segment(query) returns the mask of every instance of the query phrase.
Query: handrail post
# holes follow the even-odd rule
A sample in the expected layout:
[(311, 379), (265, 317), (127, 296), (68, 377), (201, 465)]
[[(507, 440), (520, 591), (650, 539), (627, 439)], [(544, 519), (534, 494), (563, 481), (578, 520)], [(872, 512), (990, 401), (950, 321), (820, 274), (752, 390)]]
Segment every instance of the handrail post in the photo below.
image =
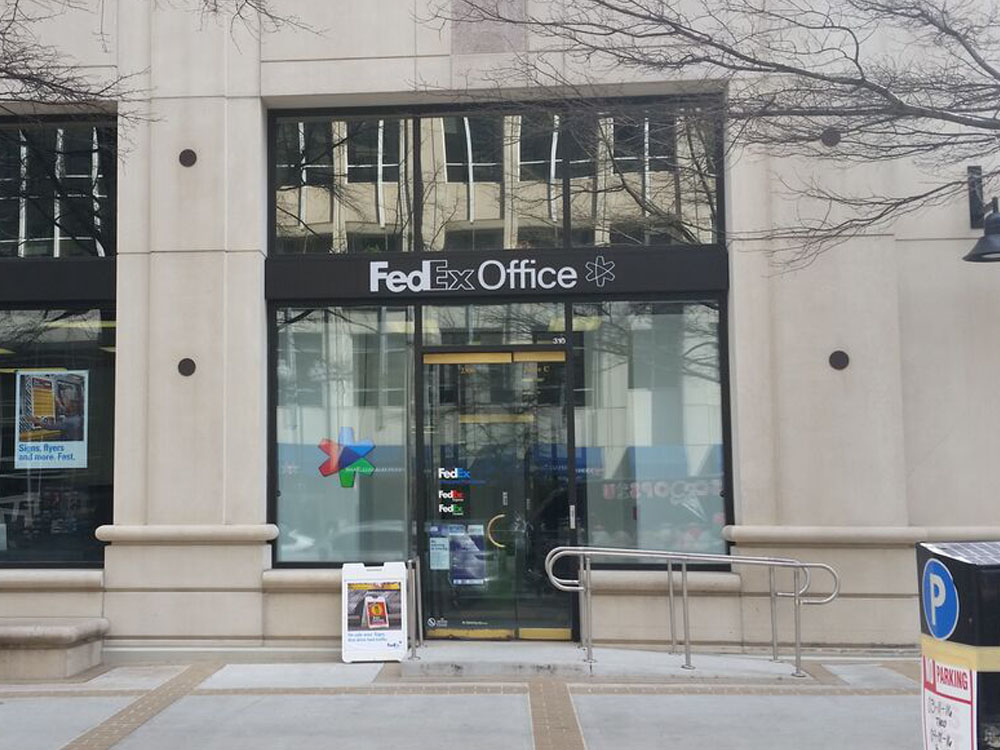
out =
[(419, 627), (419, 622), (416, 618), (416, 590), (417, 586), (414, 560), (411, 558), (406, 561), (409, 583), (407, 590), (408, 591), (406, 603), (410, 614), (410, 620), (408, 624), (407, 635), (409, 639), (410, 647), (409, 659), (413, 660), (420, 659), (417, 655), (417, 631)]
[(792, 676), (799, 677), (804, 677), (805, 675), (801, 668), (801, 607), (800, 588), (799, 584), (800, 580), (800, 568), (793, 568), (794, 584), (793, 602), (794, 608), (795, 652), (795, 670)]
[(777, 622), (777, 601), (775, 579), (775, 568), (770, 565), (768, 569), (769, 575), (770, 605), (771, 627), (772, 655), (772, 662), (779, 662)]
[[(585, 571), (586, 559), (585, 555), (581, 554), (578, 557), (578, 564), (577, 579), (580, 587), (578, 593), (578, 601), (580, 625), (580, 648), (585, 651), (587, 646), (586, 597), (585, 586), (586, 580)], [(586, 655), (584, 660), (586, 661)]]
[(586, 659), (587, 663), (594, 663), (593, 650), (593, 626), (592, 593), (591, 562), (589, 555), (584, 555), (584, 568), (585, 574), (584, 593), (586, 613), (586, 639), (587, 655)]
[(689, 606), (687, 568), (687, 562), (682, 560), (682, 597), (685, 652), (685, 662), (683, 666), (684, 669), (692, 669), (694, 668), (691, 662), (691, 648), (689, 618)]
[(670, 654), (676, 653), (677, 645), (675, 615), (675, 599), (673, 573), (673, 562), (669, 557), (667, 562), (668, 580), (669, 616), (671, 647)]
[(416, 628), (417, 644), (420, 648), (424, 646), (424, 625), (422, 605), (421, 563), (421, 559), (418, 555), (414, 560), (414, 581), (415, 579), (414, 593), (416, 617)]

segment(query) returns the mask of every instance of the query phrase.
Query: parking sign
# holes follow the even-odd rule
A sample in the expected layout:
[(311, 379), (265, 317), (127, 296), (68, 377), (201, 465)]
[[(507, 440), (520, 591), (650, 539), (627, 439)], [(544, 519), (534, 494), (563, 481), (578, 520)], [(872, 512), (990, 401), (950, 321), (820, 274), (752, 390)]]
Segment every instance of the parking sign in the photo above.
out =
[(927, 560), (923, 570), (921, 589), (921, 601), (923, 614), (929, 633), (938, 640), (946, 640), (952, 635), (958, 623), (959, 609), (958, 593), (951, 574), (947, 567), (938, 559), (932, 558)]

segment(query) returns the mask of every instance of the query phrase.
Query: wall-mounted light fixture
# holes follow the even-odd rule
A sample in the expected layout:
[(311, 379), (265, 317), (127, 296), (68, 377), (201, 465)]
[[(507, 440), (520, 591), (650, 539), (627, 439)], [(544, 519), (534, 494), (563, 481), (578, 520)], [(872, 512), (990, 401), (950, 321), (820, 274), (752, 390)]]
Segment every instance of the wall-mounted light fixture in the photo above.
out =
[(962, 259), (971, 262), (1000, 262), (1000, 207), (995, 197), (987, 204), (984, 199), (983, 188), (982, 167), (972, 166), (967, 169), (969, 192), (970, 226), (974, 228), (984, 228), (984, 234), (972, 249)]

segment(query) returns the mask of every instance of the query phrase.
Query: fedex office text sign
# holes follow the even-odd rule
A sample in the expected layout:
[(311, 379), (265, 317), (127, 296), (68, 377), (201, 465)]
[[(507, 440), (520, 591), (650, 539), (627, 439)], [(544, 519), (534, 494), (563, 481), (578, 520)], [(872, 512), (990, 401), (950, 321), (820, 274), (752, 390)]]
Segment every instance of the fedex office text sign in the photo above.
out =
[(502, 289), (531, 291), (536, 289), (551, 290), (556, 288), (573, 289), (577, 284), (579, 276), (577, 270), (571, 266), (554, 267), (550, 266), (538, 267), (535, 259), (515, 258), (506, 263), (496, 260), (486, 260), (472, 268), (454, 268), (447, 259), (422, 261), (419, 268), (411, 271), (390, 270), (388, 261), (374, 261), (369, 264), (369, 292), (376, 293), (386, 291), (390, 293), (450, 291), (494, 291)]
[(949, 569), (939, 560), (932, 558), (925, 563), (921, 579), (921, 597), (924, 620), (931, 635), (936, 639), (945, 640), (952, 635), (958, 623), (959, 605), (958, 593)]

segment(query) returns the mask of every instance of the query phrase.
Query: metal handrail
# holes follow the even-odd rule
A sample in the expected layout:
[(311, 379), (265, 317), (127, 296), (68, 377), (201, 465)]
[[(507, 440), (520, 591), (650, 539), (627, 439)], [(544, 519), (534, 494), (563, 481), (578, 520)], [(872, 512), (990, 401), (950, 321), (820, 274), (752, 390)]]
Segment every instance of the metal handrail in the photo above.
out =
[[(801, 605), (824, 605), (837, 598), (840, 588), (840, 579), (835, 569), (825, 563), (803, 562), (792, 558), (748, 556), (605, 547), (563, 546), (552, 549), (545, 558), (545, 570), (550, 582), (557, 590), (582, 593), (581, 633), (588, 663), (593, 661), (591, 558), (598, 557), (638, 558), (665, 560), (667, 564), (670, 629), (672, 652), (676, 650), (675, 603), (673, 565), (680, 563), (681, 569), (682, 605), (685, 657), (683, 668), (692, 669), (688, 597), (688, 563), (761, 566), (768, 568), (771, 623), (772, 661), (778, 661), (777, 612), (777, 599), (783, 597), (793, 599), (795, 640), (795, 676), (806, 676), (801, 667)], [(824, 570), (831, 576), (833, 585), (831, 593), (825, 596), (807, 596), (812, 581), (811, 570)], [(554, 566), (557, 560), (572, 556), (581, 561), (582, 576), (575, 579), (561, 578), (554, 573)], [(790, 568), (793, 572), (793, 586), (791, 591), (778, 591), (775, 580), (775, 570), (779, 568)]]

